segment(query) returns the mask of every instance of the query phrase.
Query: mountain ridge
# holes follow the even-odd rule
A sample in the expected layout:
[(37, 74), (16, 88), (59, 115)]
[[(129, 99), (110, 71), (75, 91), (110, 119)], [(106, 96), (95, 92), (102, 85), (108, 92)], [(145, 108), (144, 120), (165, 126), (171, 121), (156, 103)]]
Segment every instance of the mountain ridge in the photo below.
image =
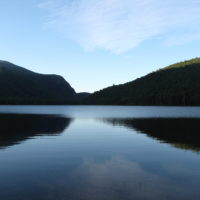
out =
[(193, 59), (177, 63), (163, 68), (148, 74), (147, 75), (132, 81), (122, 84), (108, 87), (94, 93), (88, 97), (85, 101), (86, 104), (99, 105), (184, 105), (200, 105), (200, 58), (195, 58)]
[(36, 104), (53, 105), (66, 104), (101, 105), (167, 105), (171, 106), (175, 105), (179, 106), (196, 105), (200, 105), (200, 58), (193, 58), (195, 59), (188, 60), (170, 65), (166, 67), (159, 69), (144, 76), (123, 84), (111, 86), (103, 89), (92, 94), (84, 92), (76, 93), (74, 89), (71, 86), (62, 76), (54, 74), (41, 74), (16, 65), (9, 62), (0, 60), (0, 104), (28, 104), (32, 105)]
[(0, 104), (73, 104), (77, 103), (77, 96), (75, 91), (70, 85), (62, 76), (53, 74), (42, 74), (31, 71), (27, 69), (11, 63), (6, 61), (0, 61)]

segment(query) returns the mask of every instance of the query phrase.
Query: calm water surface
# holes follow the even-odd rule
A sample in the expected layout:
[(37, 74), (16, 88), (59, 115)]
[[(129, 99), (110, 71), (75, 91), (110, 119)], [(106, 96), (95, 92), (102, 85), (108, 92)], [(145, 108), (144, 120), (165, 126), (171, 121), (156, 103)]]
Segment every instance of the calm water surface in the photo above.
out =
[(200, 200), (200, 107), (148, 107), (98, 106), (0, 106), (0, 200), (7, 200), (156, 200)]

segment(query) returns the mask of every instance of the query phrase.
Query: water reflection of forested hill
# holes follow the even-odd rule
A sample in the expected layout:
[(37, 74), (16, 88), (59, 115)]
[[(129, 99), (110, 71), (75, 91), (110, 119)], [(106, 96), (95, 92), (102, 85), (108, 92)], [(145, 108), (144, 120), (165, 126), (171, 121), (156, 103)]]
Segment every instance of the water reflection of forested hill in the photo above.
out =
[(134, 130), (140, 133), (143, 133), (149, 136), (157, 139), (163, 142), (172, 144), (174, 146), (179, 148), (188, 149), (195, 151), (200, 151), (200, 119), (196, 118), (136, 118), (132, 119), (108, 119), (103, 121), (110, 123), (114, 126), (124, 126)]
[(20, 114), (0, 114), (0, 148), (4, 148), (12, 145), (20, 143), (25, 140), (39, 135), (53, 135), (61, 133), (68, 127), (71, 122), (72, 119), (61, 116), (55, 115), (42, 115)]

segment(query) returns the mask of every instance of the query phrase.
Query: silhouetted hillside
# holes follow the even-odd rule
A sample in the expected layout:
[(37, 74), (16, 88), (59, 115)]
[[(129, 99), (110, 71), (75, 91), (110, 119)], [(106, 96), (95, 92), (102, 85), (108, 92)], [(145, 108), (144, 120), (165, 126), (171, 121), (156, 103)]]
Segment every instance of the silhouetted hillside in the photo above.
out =
[(75, 92), (73, 88), (67, 83), (63, 77), (56, 75), (44, 75), (33, 72), (26, 69), (5, 61), (0, 61), (0, 104), (70, 104), (75, 102), (77, 97)]
[(80, 92), (82, 93), (78, 93), (76, 94), (78, 102), (80, 103), (92, 93), (84, 92)]
[(137, 79), (131, 82), (115, 86), (109, 87), (94, 93), (87, 98), (85, 102), (86, 104), (113, 105), (200, 105), (200, 58), (196, 58), (191, 60), (175, 64), (159, 70)]

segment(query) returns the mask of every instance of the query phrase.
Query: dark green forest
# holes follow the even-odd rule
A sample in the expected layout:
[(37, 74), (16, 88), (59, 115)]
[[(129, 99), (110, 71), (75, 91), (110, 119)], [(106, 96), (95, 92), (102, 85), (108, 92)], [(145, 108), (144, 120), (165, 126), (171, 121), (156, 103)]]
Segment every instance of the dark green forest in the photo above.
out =
[(5, 61), (0, 61), (0, 104), (76, 104), (78, 101), (78, 97), (83, 95), (76, 94), (75, 90), (65, 80), (63, 77), (56, 75), (46, 75), (33, 72), (26, 69)]
[(194, 59), (174, 64), (164, 68), (160, 69), (145, 76), (124, 84), (109, 87), (96, 92), (88, 97), (85, 101), (86, 104), (101, 105), (179, 105), (183, 106), (190, 105), (200, 105), (200, 58), (196, 58)]
[(194, 59), (182, 62), (160, 69), (145, 76), (124, 84), (109, 87), (96, 92), (90, 95), (87, 93), (77, 93), (64, 78), (58, 75), (46, 75), (33, 72), (26, 69), (5, 61), (0, 61), (0, 104), (46, 104), (50, 105), (69, 104), (104, 105), (180, 105), (184, 106), (191, 105), (200, 105), (200, 58), (196, 58)]

